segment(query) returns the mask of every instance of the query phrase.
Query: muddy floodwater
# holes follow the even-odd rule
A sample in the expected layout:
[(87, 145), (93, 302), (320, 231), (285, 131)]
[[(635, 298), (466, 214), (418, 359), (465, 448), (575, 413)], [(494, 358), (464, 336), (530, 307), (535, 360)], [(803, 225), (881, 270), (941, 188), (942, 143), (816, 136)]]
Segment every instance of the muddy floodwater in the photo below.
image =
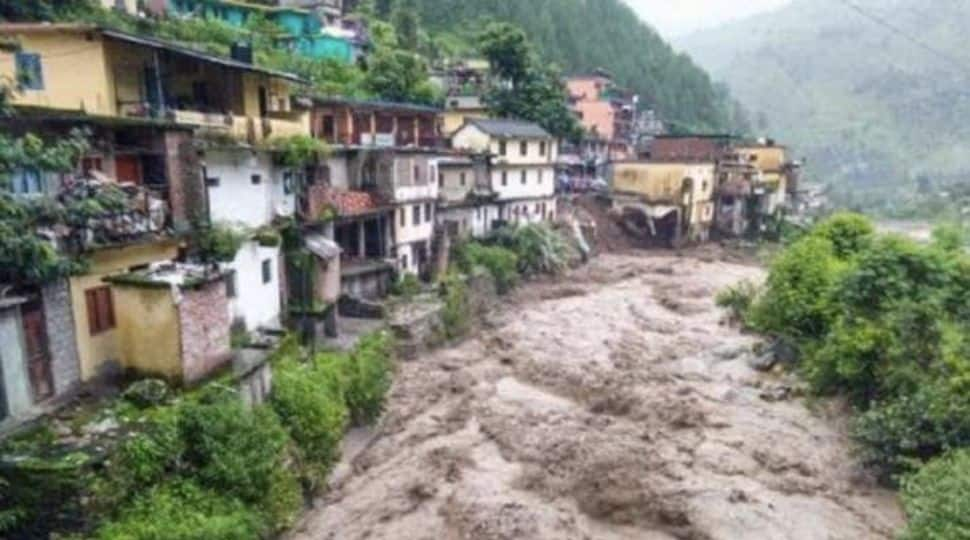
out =
[(294, 539), (385, 540), (624, 539), (891, 539), (904, 521), (894, 494), (877, 488), (853, 463), (844, 427), (845, 411), (835, 404), (798, 398), (797, 380), (749, 368), (756, 339), (726, 324), (713, 299), (719, 289), (743, 279), (761, 279), (762, 270), (709, 257), (639, 254), (606, 255), (554, 282), (524, 285), (474, 338), (400, 366), (385, 417), (372, 433), (355, 433), (330, 489), (290, 537)]

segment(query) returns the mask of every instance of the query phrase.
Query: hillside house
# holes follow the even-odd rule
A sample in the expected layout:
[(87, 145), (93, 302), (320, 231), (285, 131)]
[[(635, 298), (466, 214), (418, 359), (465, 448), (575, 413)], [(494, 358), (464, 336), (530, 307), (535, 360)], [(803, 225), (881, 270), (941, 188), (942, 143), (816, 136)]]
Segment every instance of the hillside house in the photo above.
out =
[(230, 321), (225, 273), (206, 267), (169, 263), (110, 277), (118, 336), (119, 362), (123, 368), (165, 378), (178, 384), (189, 384), (200, 381), (228, 363), (232, 358), (230, 343)]
[(554, 220), (556, 213), (554, 166), (558, 155), (558, 141), (537, 124), (516, 120), (476, 119), (467, 121), (452, 137), (454, 148), (459, 151), (491, 154), (490, 188), (495, 194), (495, 200), (500, 210), (498, 219), (510, 223), (534, 223)]
[(603, 161), (631, 159), (634, 155), (634, 146), (637, 141), (636, 124), (638, 98), (630, 92), (618, 88), (608, 74), (602, 70), (590, 74), (578, 75), (565, 79), (571, 107), (590, 138), (605, 141), (607, 145), (607, 154)]
[(611, 166), (611, 180), (614, 207), (623, 214), (626, 221), (642, 226), (649, 236), (663, 243), (677, 246), (685, 242), (702, 242), (708, 239), (714, 218), (715, 163), (680, 163), (676, 162), (660, 163), (636, 161), (614, 162)]
[(485, 155), (469, 155), (444, 158), (437, 160), (439, 183), (439, 197), (436, 224), (454, 237), (468, 236), (478, 238), (485, 236), (503, 223), (498, 216), (500, 208), (495, 201), (497, 194), (492, 190), (489, 158)]

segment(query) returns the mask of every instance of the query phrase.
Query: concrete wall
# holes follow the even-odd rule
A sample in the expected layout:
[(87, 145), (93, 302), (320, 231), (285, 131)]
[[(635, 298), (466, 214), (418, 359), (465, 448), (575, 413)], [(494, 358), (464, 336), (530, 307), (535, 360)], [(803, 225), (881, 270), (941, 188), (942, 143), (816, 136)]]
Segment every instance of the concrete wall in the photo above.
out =
[(183, 289), (181, 300), (177, 306), (181, 343), (182, 376), (186, 383), (197, 382), (223, 365), (231, 359), (230, 328), (225, 284), (224, 280), (217, 280), (195, 289)]
[(326, 260), (316, 258), (316, 270), (317, 272), (314, 284), (315, 290), (315, 298), (324, 304), (331, 304), (336, 303), (340, 296), (341, 292), (340, 256)]
[(4, 388), (8, 413), (12, 417), (22, 417), (30, 412), (33, 405), (33, 399), (27, 371), (27, 361), (25, 349), (25, 342), (19, 304), (0, 309), (0, 368), (2, 372)]
[(480, 238), (491, 232), (493, 221), (500, 219), (500, 206), (489, 204), (473, 206), (445, 208), (440, 206), (438, 210), (437, 222), (442, 225), (451, 222), (456, 223), (460, 235), (469, 235), (476, 238)]
[[(280, 247), (263, 247), (254, 241), (248, 241), (242, 245), (233, 262), (226, 266), (235, 273), (236, 297), (228, 300), (228, 312), (232, 320), (243, 320), (248, 331), (252, 331), (260, 327), (275, 327), (279, 325), (281, 312), (280, 278), (281, 274), (280, 261)], [(264, 261), (270, 261), (271, 270), (269, 282), (263, 283), (262, 266)]]
[(42, 290), (42, 295), (48, 341), (48, 347), (51, 358), (55, 394), (60, 395), (73, 389), (80, 383), (81, 377), (80, 367), (75, 330), (76, 326), (73, 316), (70, 291), (67, 280), (63, 279), (44, 286)]
[(475, 179), (474, 168), (470, 164), (466, 166), (457, 166), (439, 167), (439, 192), (442, 196), (444, 200), (456, 202), (465, 200), (475, 184)]
[[(436, 210), (436, 203), (432, 201), (425, 201), (399, 205), (394, 212), (394, 245), (408, 244), (413, 242), (429, 240), (433, 236), (434, 222), (434, 217)], [(414, 215), (418, 213), (418, 224), (415, 226)]]
[(511, 201), (502, 205), (500, 214), (502, 219), (510, 223), (520, 225), (524, 225), (538, 223), (545, 221), (552, 221), (555, 217), (557, 213), (556, 202), (556, 198), (552, 196), (545, 198)]
[(114, 285), (113, 291), (118, 327), (118, 340), (122, 366), (139, 372), (139, 373), (159, 376), (175, 381), (180, 380), (181, 376), (179, 323), (172, 290), (168, 288), (149, 287), (128, 285)]
[[(95, 114), (115, 114), (115, 104), (105, 61), (104, 44), (98, 36), (89, 42), (80, 31), (47, 31), (4, 35), (14, 38), (22, 47), (24, 53), (40, 53), (44, 86), (43, 90), (27, 90), (13, 94), (11, 102), (21, 105), (30, 105), (63, 109), (82, 110)], [(15, 55), (9, 52), (0, 52), (0, 79), (16, 81)]]
[[(505, 154), (501, 154), (501, 146), (496, 138), (489, 141), (489, 151), (497, 156), (494, 163), (510, 165), (544, 165), (553, 166), (558, 154), (558, 143), (553, 139), (525, 139), (511, 138), (506, 140)], [(522, 154), (522, 145), (524, 143), (526, 152)], [(545, 151), (543, 156), (542, 143), (545, 143)]]
[(104, 367), (113, 363), (120, 365), (121, 352), (116, 329), (107, 331), (96, 335), (91, 335), (87, 312), (85, 291), (105, 285), (103, 279), (109, 276), (127, 272), (133, 267), (145, 265), (153, 262), (170, 261), (177, 255), (178, 244), (172, 240), (148, 244), (133, 245), (120, 248), (100, 250), (90, 255), (90, 263), (88, 273), (70, 278), (70, 290), (78, 353), (80, 361), (81, 379), (87, 381), (97, 376)]
[[(555, 191), (555, 173), (552, 165), (531, 165), (527, 166), (498, 166), (492, 168), (491, 185), (494, 192), (498, 193), (500, 200), (511, 200), (515, 199), (544, 197), (553, 195)], [(523, 183), (523, 173), (526, 175)], [(503, 174), (505, 179), (503, 183)]]
[[(267, 153), (242, 149), (210, 150), (205, 156), (206, 173), (209, 178), (219, 178), (218, 186), (208, 186), (211, 216), (213, 220), (240, 224), (254, 228), (270, 224), (276, 215), (288, 216), (293, 214), (295, 206), (295, 196), (292, 188), (290, 193), (286, 193), (284, 178), (286, 171), (282, 168), (274, 167), (271, 156)], [(253, 175), (259, 175), (259, 184), (253, 183)]]

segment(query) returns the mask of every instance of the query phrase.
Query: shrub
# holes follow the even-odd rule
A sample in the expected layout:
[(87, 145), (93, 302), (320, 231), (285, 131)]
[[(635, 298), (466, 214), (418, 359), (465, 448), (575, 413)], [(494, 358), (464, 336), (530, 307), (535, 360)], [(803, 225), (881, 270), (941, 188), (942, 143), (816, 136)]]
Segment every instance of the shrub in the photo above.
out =
[(803, 368), (812, 387), (819, 393), (834, 393), (840, 391), (848, 393), (855, 403), (864, 405), (877, 396), (880, 383), (880, 366), (884, 358), (885, 348), (890, 335), (882, 326), (867, 320), (842, 317), (838, 320), (819, 347), (811, 349), (805, 357)]
[(455, 339), (464, 335), (470, 330), (471, 322), (471, 311), (468, 288), (464, 276), (456, 272), (449, 272), (440, 283), (440, 294), (444, 303), (441, 313), (442, 327), (445, 339)]
[(749, 320), (755, 328), (769, 333), (792, 338), (796, 340), (822, 337), (827, 331), (837, 315), (837, 307), (831, 298), (832, 290), (846, 267), (835, 255), (831, 242), (823, 238), (810, 236), (795, 243), (778, 255), (772, 263), (763, 293), (752, 306)]
[(178, 481), (153, 488), (133, 501), (129, 506), (122, 510), (118, 519), (104, 523), (97, 531), (96, 538), (100, 540), (231, 540), (258, 539), (263, 532), (259, 518), (239, 501), (225, 496), (217, 491), (206, 490), (191, 482)]
[(377, 331), (362, 338), (350, 356), (345, 356), (342, 363), (345, 383), (344, 394), (348, 408), (355, 423), (362, 424), (373, 422), (383, 413), (386, 395), (391, 385), (391, 358), (392, 348), (389, 334)]
[(518, 256), (511, 250), (498, 246), (489, 246), (476, 242), (469, 242), (456, 249), (456, 261), (460, 269), (466, 273), (470, 273), (477, 267), (485, 268), (493, 278), (498, 292), (503, 294), (511, 290), (516, 284), (518, 280)]
[(188, 403), (183, 406), (178, 425), (180, 434), (185, 443), (184, 461), (194, 469), (193, 473), (201, 486), (238, 499), (250, 504), (261, 504), (271, 488), (276, 470), (283, 466), (284, 449), (288, 441), (287, 434), (272, 410), (265, 407), (257, 407), (250, 412), (239, 399), (228, 397), (209, 402)]
[(233, 261), (237, 253), (246, 239), (246, 234), (235, 230), (232, 226), (221, 223), (217, 223), (207, 226), (198, 227), (193, 236), (193, 241), (197, 255), (203, 263), (228, 263)]
[(912, 395), (903, 395), (877, 405), (853, 421), (853, 436), (860, 444), (860, 457), (866, 465), (873, 467), (887, 479), (894, 475), (912, 470), (917, 465), (945, 451), (970, 445), (970, 395), (946, 384), (931, 383), (924, 386)]
[(719, 292), (716, 297), (716, 304), (720, 307), (728, 309), (733, 320), (743, 320), (743, 319), (757, 296), (758, 290), (756, 285), (748, 280), (745, 280), (737, 284)]
[(339, 367), (333, 363), (318, 360), (311, 363), (302, 363), (293, 357), (279, 361), (274, 370), (274, 385), (271, 404), (288, 431), (297, 448), (297, 459), (301, 474), (312, 491), (324, 481), (332, 466), (339, 458), (339, 446), (347, 425), (348, 413), (341, 387), (342, 383)]
[(94, 500), (101, 511), (113, 511), (118, 505), (131, 499), (138, 493), (162, 481), (170, 475), (176, 474), (184, 448), (178, 424), (178, 407), (165, 407), (151, 411), (141, 430), (122, 442), (105, 463), (105, 473), (94, 485)]
[(903, 503), (909, 519), (908, 525), (902, 536), (902, 540), (921, 540), (928, 539), (953, 540), (970, 538), (970, 455), (970, 449), (953, 452), (926, 465), (918, 472), (908, 477), (903, 481), (902, 492)]
[(511, 251), (517, 256), (519, 272), (528, 275), (543, 274), (558, 274), (566, 268), (569, 249), (569, 245), (560, 234), (545, 224), (535, 224), (526, 226), (504, 229), (498, 232), (496, 236), (498, 243)]
[(823, 238), (831, 242), (836, 256), (842, 259), (847, 259), (857, 254), (870, 245), (875, 229), (869, 219), (860, 214), (845, 212), (835, 214), (816, 225), (810, 234), (816, 237)]
[(422, 292), (422, 284), (416, 275), (409, 273), (404, 273), (394, 284), (391, 291), (392, 294), (403, 298), (409, 300)]
[(966, 232), (961, 225), (954, 223), (948, 223), (939, 225), (933, 229), (932, 234), (933, 245), (937, 248), (947, 252), (956, 252), (962, 250), (967, 244)]

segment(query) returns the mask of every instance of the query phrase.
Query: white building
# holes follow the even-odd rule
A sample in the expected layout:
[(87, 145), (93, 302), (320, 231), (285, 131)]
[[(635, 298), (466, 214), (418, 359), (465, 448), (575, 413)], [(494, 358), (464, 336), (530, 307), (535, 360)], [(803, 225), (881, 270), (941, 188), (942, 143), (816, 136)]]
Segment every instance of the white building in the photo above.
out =
[(468, 121), (452, 136), (453, 146), (458, 150), (490, 154), (492, 158), (489, 186), (496, 196), (496, 201), (500, 208), (500, 219), (509, 223), (531, 223), (554, 220), (556, 213), (555, 182), (554, 169), (558, 151), (557, 140), (536, 123), (502, 119), (473, 119)]
[(438, 160), (438, 174), (440, 195), (436, 222), (451, 234), (461, 236), (483, 237), (501, 224), (500, 207), (496, 202), (496, 195), (492, 190), (487, 156), (477, 155), (445, 158)]
[(231, 272), (227, 278), (227, 287), (230, 298), (229, 307), (232, 319), (245, 325), (247, 330), (252, 331), (260, 327), (274, 327), (280, 324), (282, 300), (281, 293), (282, 258), (280, 245), (262, 245), (256, 234), (258, 229), (270, 226), (277, 218), (292, 216), (295, 210), (295, 172), (275, 165), (270, 153), (243, 148), (207, 149), (204, 160), (210, 219), (215, 223), (225, 223), (254, 236), (243, 244), (234, 261), (224, 266)]
[(392, 248), (400, 273), (423, 274), (430, 269), (435, 217), (439, 192), (437, 160), (435, 154), (418, 151), (396, 150), (389, 176), (379, 177), (379, 190), (395, 206), (392, 230)]

